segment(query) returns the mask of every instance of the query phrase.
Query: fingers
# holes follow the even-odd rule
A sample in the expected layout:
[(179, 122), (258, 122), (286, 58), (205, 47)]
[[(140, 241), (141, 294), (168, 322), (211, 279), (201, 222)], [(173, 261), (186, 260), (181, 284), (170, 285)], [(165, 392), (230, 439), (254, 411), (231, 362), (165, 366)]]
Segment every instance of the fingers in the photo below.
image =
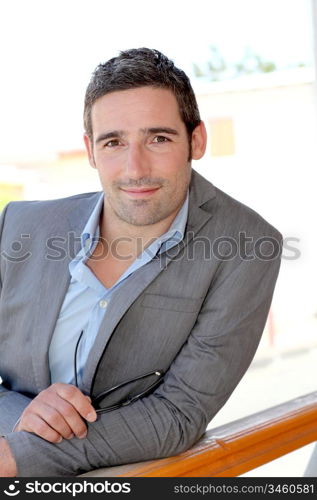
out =
[(62, 441), (62, 436), (56, 431), (52, 428), (39, 416), (35, 414), (31, 413), (26, 416), (25, 420), (18, 425), (16, 431), (22, 431), (22, 430), (26, 431), (31, 432), (48, 441), (54, 443), (58, 443)]
[(59, 384), (54, 384), (49, 388), (56, 392), (62, 399), (70, 403), (81, 416), (88, 421), (91, 422), (95, 421), (97, 417), (95, 410), (91, 404), (90, 398), (85, 396), (77, 387), (67, 384), (57, 383)]
[(91, 399), (74, 386), (66, 384), (58, 383), (51, 386), (39, 394), (27, 407), (22, 414), (20, 421), (16, 429), (18, 431), (25, 430), (36, 434), (49, 442), (58, 443), (64, 438), (70, 439), (75, 436), (81, 439), (85, 438), (87, 434), (87, 428), (85, 420), (92, 422), (96, 420), (97, 416), (95, 411), (91, 404)]
[[(17, 430), (25, 430), (33, 432), (43, 437), (49, 441), (61, 438), (70, 439), (75, 436), (81, 438), (86, 437), (87, 431), (86, 424), (73, 407), (67, 402), (63, 400), (55, 393), (51, 394), (48, 402), (40, 398), (34, 400), (26, 409), (23, 414)], [(52, 429), (56, 432), (52, 435)]]
[(43, 415), (47, 423), (53, 427), (54, 429), (59, 431), (62, 436), (68, 439), (72, 437), (71, 434), (72, 434), (81, 439), (86, 437), (87, 433), (87, 429), (86, 424), (84, 420), (71, 403), (67, 401), (62, 398), (57, 394), (53, 394), (50, 402), (53, 406), (55, 410), (55, 413), (50, 413), (47, 415)]

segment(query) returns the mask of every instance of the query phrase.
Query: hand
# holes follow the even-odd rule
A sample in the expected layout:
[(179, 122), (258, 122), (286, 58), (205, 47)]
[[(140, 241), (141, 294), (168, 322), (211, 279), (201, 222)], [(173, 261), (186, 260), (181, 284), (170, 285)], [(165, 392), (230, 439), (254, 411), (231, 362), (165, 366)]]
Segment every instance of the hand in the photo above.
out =
[(55, 443), (61, 442), (63, 438), (70, 439), (75, 436), (82, 439), (86, 437), (87, 433), (87, 428), (83, 419), (92, 422), (96, 420), (97, 416), (89, 397), (84, 395), (79, 389), (72, 385), (61, 383), (56, 383), (39, 393), (25, 409), (22, 414), (19, 422), (14, 431), (27, 431), (35, 434), (50, 442)]
[(7, 442), (4, 438), (0, 438), (0, 477), (15, 477), (17, 473), (16, 463), (14, 458), (11, 452), (11, 450)]

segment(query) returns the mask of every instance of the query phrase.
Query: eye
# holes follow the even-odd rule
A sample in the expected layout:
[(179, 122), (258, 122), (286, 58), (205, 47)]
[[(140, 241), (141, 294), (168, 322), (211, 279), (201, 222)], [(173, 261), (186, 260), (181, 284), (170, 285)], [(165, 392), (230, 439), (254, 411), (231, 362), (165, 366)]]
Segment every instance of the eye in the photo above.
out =
[(110, 148), (115, 147), (119, 145), (119, 140), (117, 139), (112, 139), (110, 140), (104, 144), (104, 147), (108, 147)]
[(156, 136), (155, 136), (153, 140), (154, 143), (161, 143), (170, 142), (170, 139), (164, 136), (160, 135)]

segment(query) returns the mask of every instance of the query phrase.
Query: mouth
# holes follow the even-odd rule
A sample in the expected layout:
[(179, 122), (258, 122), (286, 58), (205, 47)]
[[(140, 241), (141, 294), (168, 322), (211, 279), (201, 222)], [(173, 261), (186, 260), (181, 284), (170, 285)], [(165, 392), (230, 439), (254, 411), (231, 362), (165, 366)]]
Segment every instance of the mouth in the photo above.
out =
[(122, 191), (130, 196), (134, 198), (140, 198), (149, 197), (151, 196), (161, 188), (158, 187), (154, 188), (144, 187), (142, 188), (121, 188)]

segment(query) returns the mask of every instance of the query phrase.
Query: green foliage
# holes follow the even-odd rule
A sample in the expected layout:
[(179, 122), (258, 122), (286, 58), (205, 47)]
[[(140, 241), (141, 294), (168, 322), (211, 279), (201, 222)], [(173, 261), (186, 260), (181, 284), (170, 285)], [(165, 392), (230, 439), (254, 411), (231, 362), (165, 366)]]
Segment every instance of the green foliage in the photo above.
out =
[(1, 196), (0, 203), (0, 214), (1, 212), (5, 206), (6, 204), (13, 200), (10, 199), (7, 199), (7, 198)]
[(22, 184), (13, 184), (4, 182), (2, 183), (1, 181), (0, 186), (0, 211), (2, 210), (5, 205), (11, 201), (16, 200), (20, 200), (24, 198), (24, 189)]
[[(217, 47), (212, 45), (210, 48), (210, 56), (203, 69), (198, 63), (193, 63), (193, 69), (194, 73), (197, 78), (207, 78), (208, 80), (215, 81), (233, 79), (241, 76), (253, 74), (268, 73), (273, 72), (280, 68), (272, 61), (265, 60), (264, 58), (255, 52), (249, 47), (246, 48), (243, 55), (240, 60), (232, 64), (228, 63), (222, 55)], [(294, 66), (297, 67), (306, 67), (305, 63), (301, 62)]]
[(196, 77), (198, 78), (206, 76), (204, 72), (201, 69), (196, 63), (193, 63), (193, 70)]

